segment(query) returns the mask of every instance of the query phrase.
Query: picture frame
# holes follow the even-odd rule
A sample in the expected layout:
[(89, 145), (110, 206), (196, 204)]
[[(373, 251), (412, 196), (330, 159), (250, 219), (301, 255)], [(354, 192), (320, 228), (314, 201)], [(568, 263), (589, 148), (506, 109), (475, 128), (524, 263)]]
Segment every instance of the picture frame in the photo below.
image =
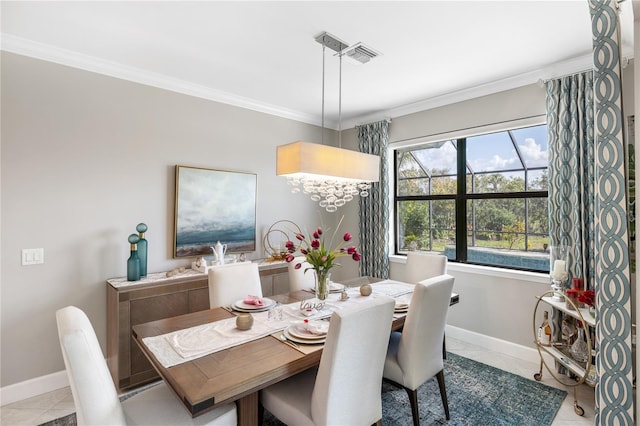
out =
[(257, 175), (253, 173), (240, 172), (176, 165), (175, 174), (174, 258), (194, 257), (213, 254), (212, 247), (218, 242), (227, 245), (227, 253), (240, 253), (256, 251), (256, 221)]

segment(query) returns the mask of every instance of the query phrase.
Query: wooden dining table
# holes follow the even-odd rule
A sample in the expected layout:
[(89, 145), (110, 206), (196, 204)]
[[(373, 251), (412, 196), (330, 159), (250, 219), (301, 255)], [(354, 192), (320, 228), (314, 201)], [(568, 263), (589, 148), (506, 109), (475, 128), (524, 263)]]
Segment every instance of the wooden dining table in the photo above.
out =
[[(187, 410), (195, 417), (223, 404), (233, 402), (237, 404), (238, 425), (249, 425), (254, 426), (258, 424), (258, 396), (261, 389), (313, 367), (319, 365), (322, 350), (302, 351), (274, 335), (269, 335), (169, 367), (164, 367), (143, 339), (235, 317), (235, 314), (224, 308), (215, 308), (207, 310), (132, 326), (132, 333), (134, 340), (159, 374), (176, 394)], [(313, 298), (314, 294), (306, 291), (296, 291), (269, 297), (283, 305)], [(403, 328), (405, 316), (394, 316), (392, 329), (397, 330)], [(453, 305), (458, 302), (458, 295), (453, 294), (451, 300)]]

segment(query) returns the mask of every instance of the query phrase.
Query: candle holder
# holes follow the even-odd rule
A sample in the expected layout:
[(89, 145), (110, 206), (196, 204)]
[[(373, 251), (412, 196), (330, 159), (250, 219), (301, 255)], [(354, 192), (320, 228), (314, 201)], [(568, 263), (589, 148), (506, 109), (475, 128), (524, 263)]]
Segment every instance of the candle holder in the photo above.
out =
[(564, 302), (565, 300), (564, 294), (565, 284), (564, 283), (568, 281), (568, 269), (567, 267), (569, 251), (569, 247), (565, 246), (550, 246), (550, 268), (551, 288), (553, 292), (552, 300), (560, 302)]

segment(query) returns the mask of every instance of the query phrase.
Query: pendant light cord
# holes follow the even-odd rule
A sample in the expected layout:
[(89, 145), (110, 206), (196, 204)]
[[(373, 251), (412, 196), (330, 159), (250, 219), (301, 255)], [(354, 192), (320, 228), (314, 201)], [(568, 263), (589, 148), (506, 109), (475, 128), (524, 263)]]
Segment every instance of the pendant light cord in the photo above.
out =
[(325, 111), (325, 54), (326, 46), (325, 41), (323, 38), (322, 61), (322, 107), (321, 130), (321, 142), (324, 146), (324, 127)]
[(338, 122), (339, 144), (339, 148), (342, 148), (341, 137), (341, 119), (342, 91), (342, 61), (343, 55), (341, 51), (339, 54), (339, 113)]

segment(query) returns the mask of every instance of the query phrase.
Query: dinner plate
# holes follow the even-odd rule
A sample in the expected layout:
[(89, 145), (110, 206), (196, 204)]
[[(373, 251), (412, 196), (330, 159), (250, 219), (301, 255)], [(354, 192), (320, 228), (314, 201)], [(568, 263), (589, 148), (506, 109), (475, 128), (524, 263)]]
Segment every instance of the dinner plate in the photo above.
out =
[(232, 307), (235, 310), (242, 312), (258, 312), (268, 310), (275, 306), (277, 302), (271, 299), (267, 298), (261, 298), (264, 303), (263, 307), (244, 303), (244, 299), (239, 300), (234, 303)]
[(302, 324), (292, 325), (287, 329), (290, 334), (295, 337), (302, 339), (311, 341), (322, 340), (326, 339), (327, 333), (321, 334), (316, 334), (306, 330)]
[(299, 338), (295, 336), (289, 332), (289, 329), (284, 329), (283, 333), (287, 339), (300, 344), (305, 344), (310, 345), (321, 344), (325, 343), (326, 339), (326, 335), (325, 337), (324, 335), (322, 339), (307, 339)]

